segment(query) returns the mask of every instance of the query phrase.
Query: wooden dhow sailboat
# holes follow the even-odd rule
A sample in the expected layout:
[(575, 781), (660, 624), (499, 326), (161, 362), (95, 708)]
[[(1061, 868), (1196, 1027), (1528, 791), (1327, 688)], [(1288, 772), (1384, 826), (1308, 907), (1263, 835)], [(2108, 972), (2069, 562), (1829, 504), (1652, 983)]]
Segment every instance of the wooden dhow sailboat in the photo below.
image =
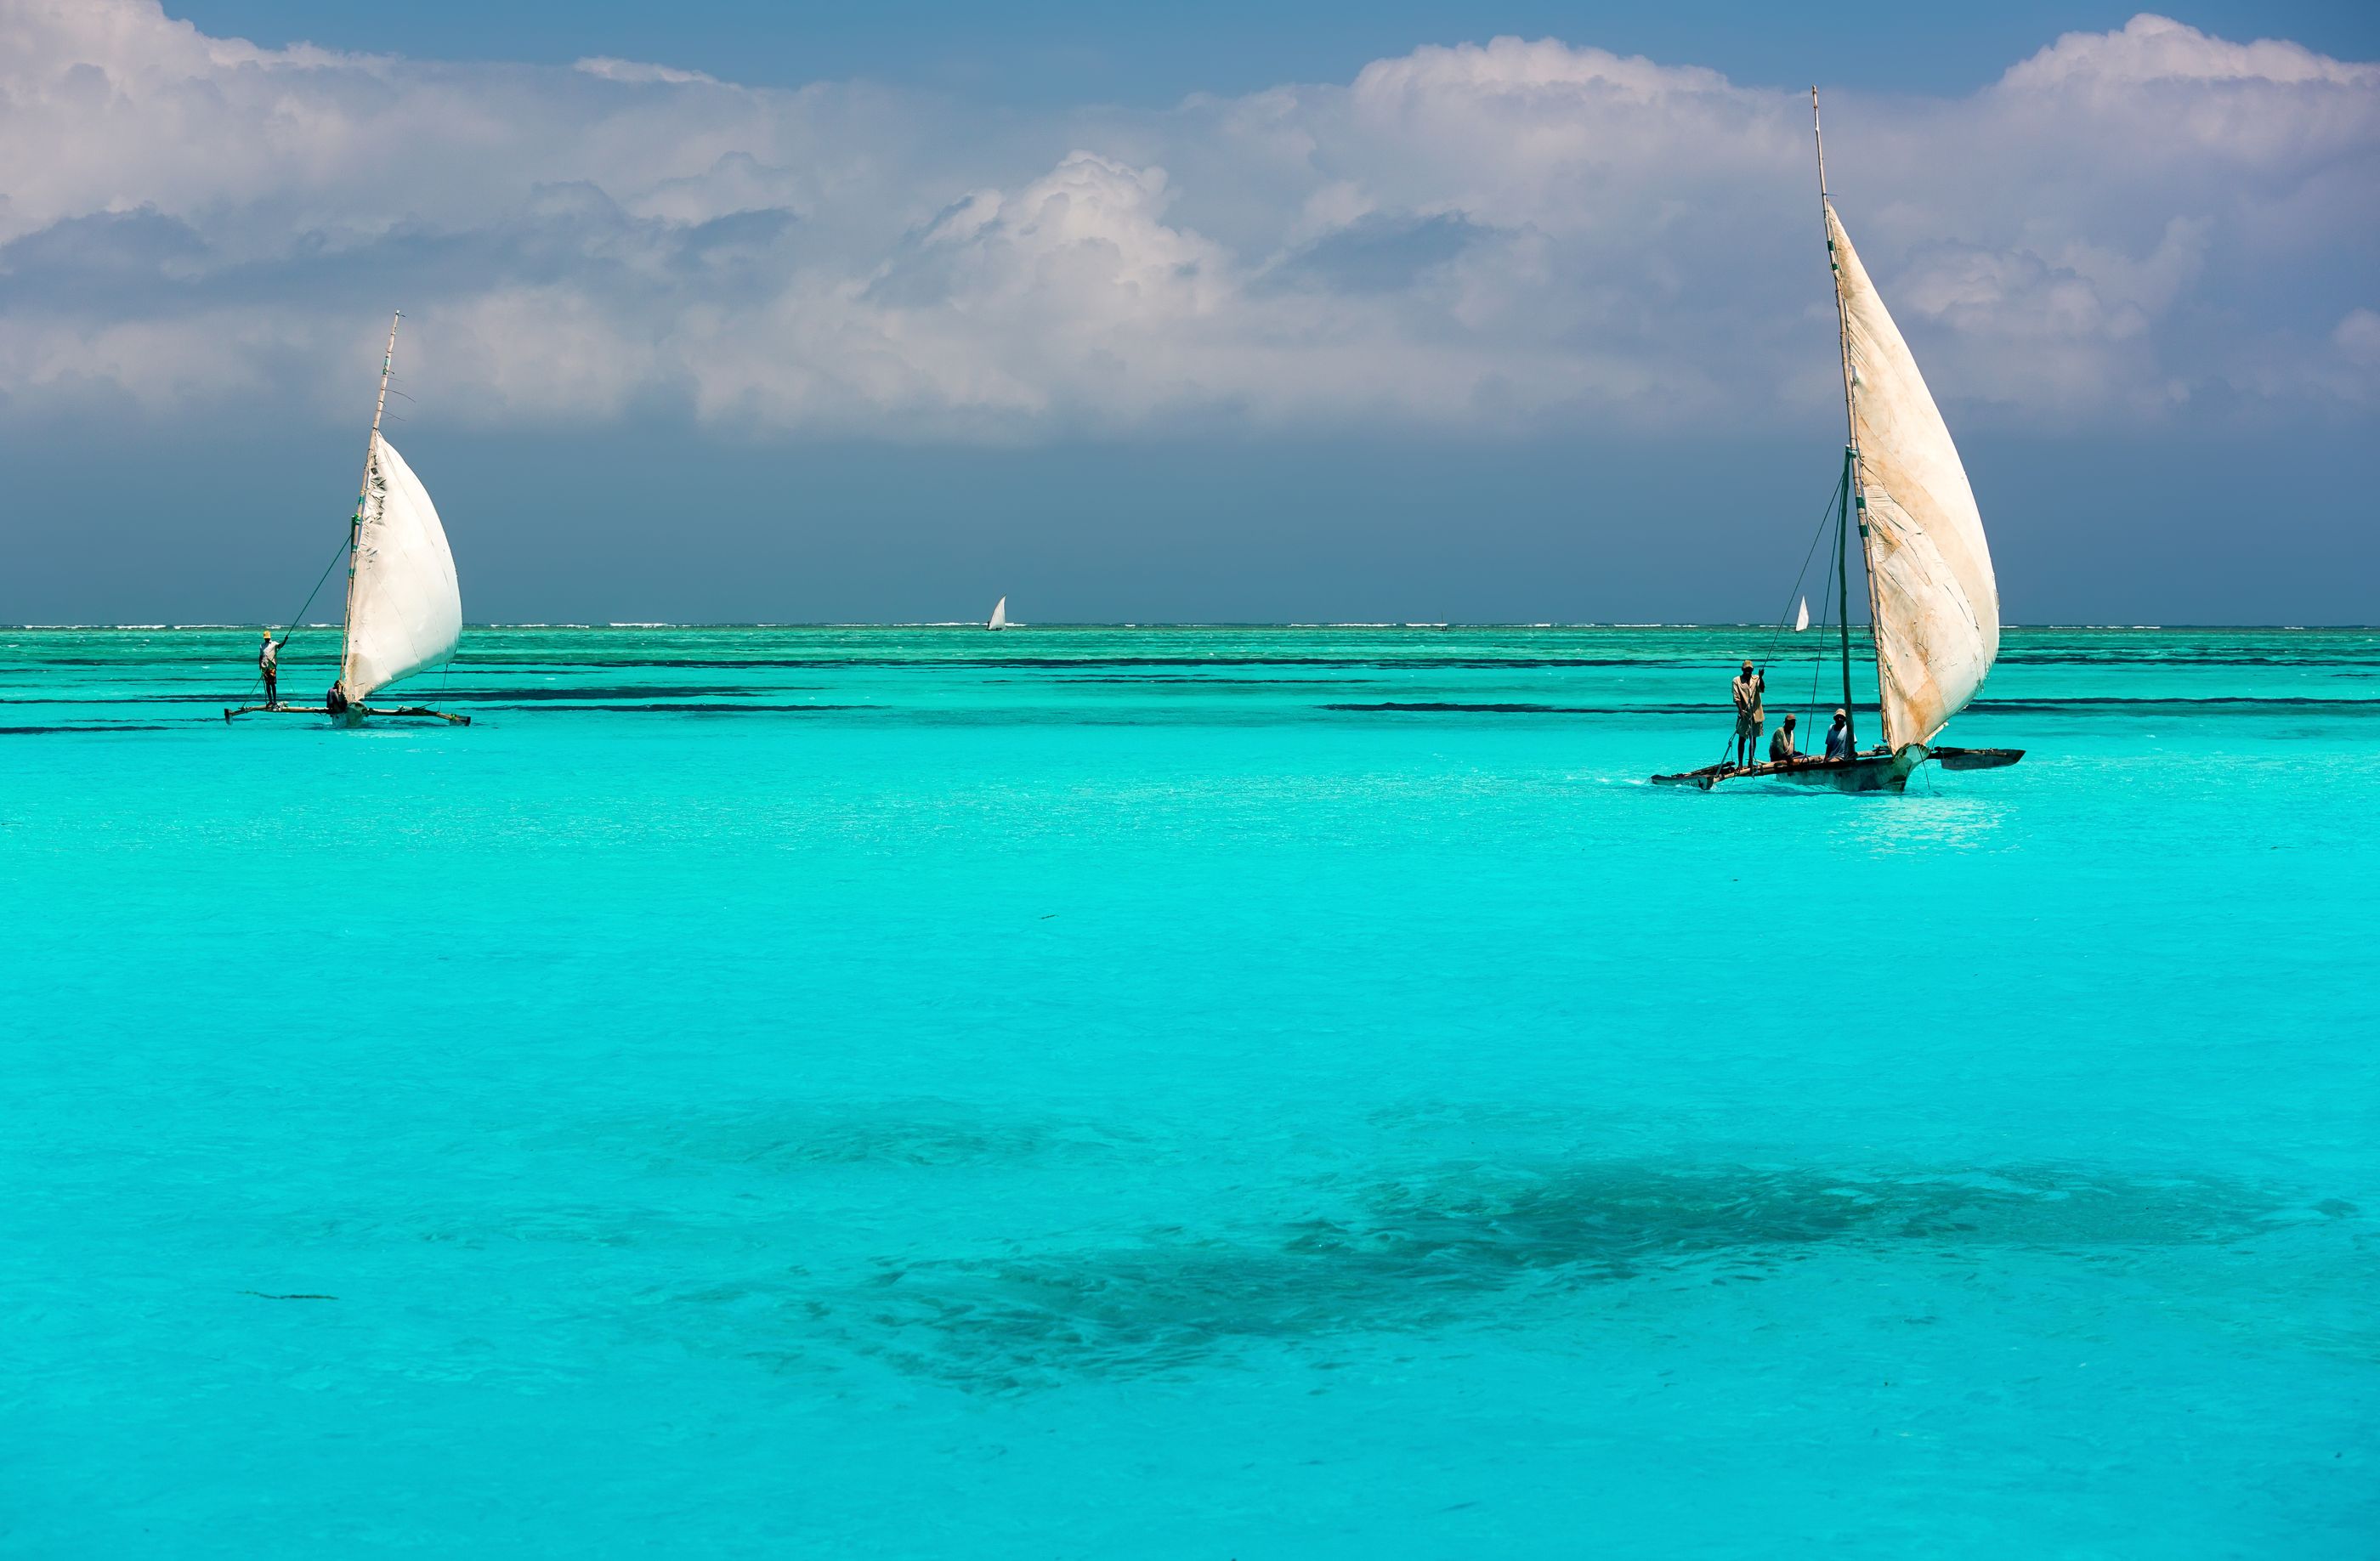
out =
[(1733, 780), (1775, 780), (1849, 791), (1901, 790), (1916, 767), (1932, 760), (1949, 769), (1998, 768), (2018, 762), (2022, 750), (1946, 747), (1934, 740), (1980, 688), (1998, 654), (2000, 627), (1996, 579), (1978, 508), (1954, 443), (1911, 352), (1855, 251), (1828, 193), (1815, 87), (1812, 96), (1822, 208), (1836, 296), (1848, 436), (1837, 514), (1836, 559), (1843, 708), (1856, 732), (1860, 708), (1853, 701), (1848, 603), (1848, 532), (1855, 516), (1864, 556), (1878, 688), (1881, 744), (1838, 759), (1803, 758), (1735, 768), (1724, 763), (1654, 780), (1706, 788)]
[(995, 631), (1006, 629), (1010, 626), (1006, 608), (1007, 598), (1003, 595), (995, 605), (985, 625), (987, 629)]
[(225, 709), (225, 719), (257, 713), (327, 714), (350, 725), (369, 717), (423, 717), (468, 726), (469, 719), (420, 706), (373, 707), (364, 703), (370, 696), (404, 679), (445, 663), (455, 649), (462, 623), (458, 582), (452, 553), (436, 510), (419, 478), (381, 432), (401, 312), (393, 315), (358, 500), (349, 524), (347, 586), (338, 679), (323, 706), (294, 706), (285, 702)]

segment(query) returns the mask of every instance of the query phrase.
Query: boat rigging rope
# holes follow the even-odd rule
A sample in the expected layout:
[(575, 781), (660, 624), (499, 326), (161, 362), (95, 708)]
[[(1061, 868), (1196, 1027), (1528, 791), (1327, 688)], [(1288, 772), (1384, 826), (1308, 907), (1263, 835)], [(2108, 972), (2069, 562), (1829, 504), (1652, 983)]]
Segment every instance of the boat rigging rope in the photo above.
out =
[[(1764, 680), (1767, 667), (1773, 659), (1786, 622), (1793, 614), (1793, 604), (1799, 599), (1809, 563), (1825, 537), (1827, 525), (1837, 510), (1843, 492), (1844, 476), (1839, 476), (1821, 515), (1812, 542), (1787, 598), (1785, 607), (1776, 623), (1771, 637), (1757, 664)], [(1718, 763), (1725, 764), (1734, 752), (1734, 737), (1731, 716), (1730, 733)], [(1762, 762), (1763, 756), (1755, 755), (1753, 763)]]
[(1831, 491), (1812, 542), (1774, 628), (1771, 638), (1760, 659), (1759, 668), (1763, 673), (1774, 655), (1777, 644), (1781, 637), (1786, 621), (1793, 615), (1793, 604), (1799, 599), (1809, 563), (1825, 537), (1827, 523), (1832, 512), (1837, 510), (1842, 492), (1843, 480), (1840, 477)]
[[(300, 626), (313, 600), (348, 547), (348, 541), (343, 538), (329, 563), (296, 614), (285, 621), (289, 625), (280, 642), (280, 647), (285, 648)], [(262, 682), (261, 667), (249, 684), (249, 694), (252, 696)]]

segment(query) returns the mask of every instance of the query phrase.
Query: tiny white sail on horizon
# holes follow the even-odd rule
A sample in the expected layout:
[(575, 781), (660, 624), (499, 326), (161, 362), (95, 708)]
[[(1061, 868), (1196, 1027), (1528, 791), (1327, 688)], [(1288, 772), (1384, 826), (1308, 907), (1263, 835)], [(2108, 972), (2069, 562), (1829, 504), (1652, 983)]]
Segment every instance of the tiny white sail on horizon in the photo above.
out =
[(1006, 599), (1003, 595), (997, 602), (987, 622), (986, 628), (991, 630), (1002, 630), (1009, 626), (1006, 610)]
[(1806, 631), (1810, 623), (1810, 615), (1805, 597), (1802, 597), (1800, 603), (1795, 628), (1796, 633)]
[(457, 644), (462, 621), (457, 576), (451, 551), (434, 505), (417, 476), (385, 438), (374, 433), (363, 509), (356, 533), (350, 604), (339, 683), (349, 699), (359, 702), (379, 689), (446, 660)]

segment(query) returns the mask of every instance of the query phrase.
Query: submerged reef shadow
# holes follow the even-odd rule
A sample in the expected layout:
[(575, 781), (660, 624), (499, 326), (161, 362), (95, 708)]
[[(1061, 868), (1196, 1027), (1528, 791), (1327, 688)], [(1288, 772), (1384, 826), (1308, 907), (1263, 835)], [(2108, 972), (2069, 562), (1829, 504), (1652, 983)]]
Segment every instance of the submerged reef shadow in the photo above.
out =
[(2303, 1221), (2351, 1216), (2352, 1204), (2304, 1206), (2279, 1191), (2210, 1178), (2131, 1179), (2059, 1167), (1854, 1174), (1806, 1168), (1694, 1168), (1599, 1161), (1528, 1170), (1461, 1165), (1355, 1189), (1344, 1211), (1239, 1237), (1196, 1240), (1173, 1230), (1106, 1250), (885, 1265), (876, 1282), (831, 1299), (810, 1319), (839, 1344), (903, 1371), (980, 1393), (1027, 1392), (1086, 1377), (1124, 1377), (1184, 1369), (1244, 1348), (1312, 1343), (1358, 1332), (1422, 1331), (1477, 1321), (1489, 1304), (1706, 1269), (1756, 1278), (1819, 1248), (1880, 1251), (1910, 1246), (1945, 1253), (2015, 1248), (2092, 1253), (2233, 1242)]

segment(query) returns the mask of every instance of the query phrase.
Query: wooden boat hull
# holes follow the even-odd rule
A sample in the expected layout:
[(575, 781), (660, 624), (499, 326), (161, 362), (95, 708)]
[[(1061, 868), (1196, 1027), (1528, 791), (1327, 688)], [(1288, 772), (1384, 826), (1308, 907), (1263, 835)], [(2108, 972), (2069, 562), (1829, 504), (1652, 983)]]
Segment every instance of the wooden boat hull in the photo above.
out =
[(334, 713), (318, 706), (298, 706), (282, 703), (224, 708), (223, 716), (227, 722), (237, 717), (257, 714), (311, 716), (326, 719), (335, 725), (353, 727), (364, 725), (366, 718), (415, 718), (432, 719), (455, 725), (469, 726), (472, 719), (418, 706), (382, 708), (350, 705), (344, 711)]
[(2024, 750), (2007, 749), (1929, 748), (1913, 744), (1896, 752), (1875, 751), (1842, 759), (1804, 758), (1786, 763), (1766, 763), (1739, 769), (1721, 764), (1682, 774), (1653, 776), (1655, 784), (1692, 786), (1707, 792), (1723, 782), (1773, 781), (1846, 793), (1904, 791), (1909, 777), (1922, 763), (1939, 762), (1945, 769), (1979, 769), (2007, 767), (2022, 759)]

